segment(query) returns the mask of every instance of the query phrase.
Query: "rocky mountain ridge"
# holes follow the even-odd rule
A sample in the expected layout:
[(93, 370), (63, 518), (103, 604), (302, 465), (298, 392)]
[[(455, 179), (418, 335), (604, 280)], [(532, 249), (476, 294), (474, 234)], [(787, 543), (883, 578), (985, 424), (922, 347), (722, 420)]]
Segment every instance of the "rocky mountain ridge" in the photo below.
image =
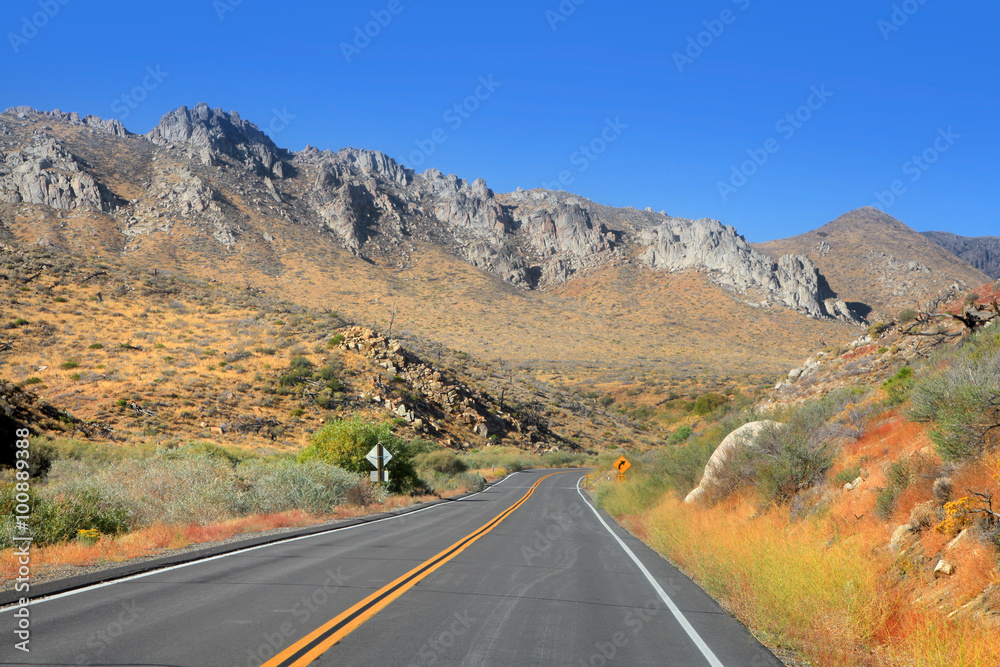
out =
[(939, 232), (921, 232), (927, 238), (966, 261), (977, 269), (995, 279), (1000, 279), (1000, 237), (989, 236), (985, 237), (966, 237), (946, 232)]
[[(254, 248), (273, 272), (284, 270), (272, 247), (278, 230), (289, 223), (333, 237), (346, 251), (380, 266), (401, 267), (413, 261), (417, 241), (436, 244), (478, 268), (523, 290), (547, 290), (571, 280), (575, 275), (614, 262), (637, 262), (658, 271), (702, 271), (745, 303), (788, 308), (813, 317), (859, 320), (807, 258), (791, 256), (773, 259), (751, 248), (735, 229), (711, 220), (692, 221), (634, 209), (611, 209), (568, 193), (537, 190), (496, 195), (481, 178), (471, 182), (430, 169), (418, 175), (380, 152), (347, 148), (336, 152), (308, 148), (295, 154), (280, 148), (253, 124), (238, 115), (202, 104), (169, 112), (148, 135), (132, 135), (120, 123), (58, 112), (37, 112), (20, 106), (0, 115), (4, 130), (0, 140), (5, 166), (0, 173), (0, 202), (32, 204), (64, 211), (85, 208), (107, 215), (126, 254), (149, 240), (178, 235), (182, 227), (235, 253)], [(107, 163), (110, 150), (130, 153), (134, 166), (129, 174)]]

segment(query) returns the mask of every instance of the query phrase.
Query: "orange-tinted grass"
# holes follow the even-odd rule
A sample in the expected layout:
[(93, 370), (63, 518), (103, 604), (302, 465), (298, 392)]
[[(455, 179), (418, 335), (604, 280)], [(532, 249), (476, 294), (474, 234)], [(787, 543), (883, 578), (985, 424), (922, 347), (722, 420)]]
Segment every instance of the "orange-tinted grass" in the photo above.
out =
[[(817, 665), (891, 665), (895, 666), (934, 665), (1000, 665), (1000, 646), (983, 622), (974, 618), (947, 618), (947, 613), (972, 598), (998, 578), (988, 550), (952, 553), (958, 568), (967, 574), (937, 581), (947, 592), (932, 597), (943, 604), (913, 604), (919, 594), (928, 592), (920, 581), (935, 582), (929, 574), (899, 580), (895, 557), (885, 549), (891, 527), (869, 515), (859, 519), (843, 513), (839, 504), (823, 515), (803, 520), (792, 520), (788, 508), (774, 507), (759, 513), (754, 497), (731, 497), (712, 508), (688, 507), (668, 493), (652, 511), (640, 514), (619, 510), (619, 518), (638, 535), (674, 561), (770, 645), (790, 649)], [(844, 497), (873, 497), (875, 493), (859, 494), (844, 492)], [(628, 496), (614, 491), (615, 503)]]
[[(300, 510), (264, 515), (252, 515), (207, 525), (192, 524), (174, 525), (157, 524), (116, 537), (105, 536), (92, 545), (74, 541), (61, 544), (34, 548), (31, 552), (31, 566), (35, 575), (44, 574), (47, 569), (63, 566), (87, 566), (120, 562), (153, 555), (168, 550), (183, 548), (191, 545), (225, 540), (240, 534), (261, 532), (275, 529), (299, 527), (382, 512), (436, 499), (430, 496), (411, 497), (394, 495), (387, 498), (385, 502), (366, 506), (350, 505), (337, 506), (329, 516), (315, 516)], [(0, 575), (9, 580), (16, 578), (19, 563), (12, 549), (0, 552)]]

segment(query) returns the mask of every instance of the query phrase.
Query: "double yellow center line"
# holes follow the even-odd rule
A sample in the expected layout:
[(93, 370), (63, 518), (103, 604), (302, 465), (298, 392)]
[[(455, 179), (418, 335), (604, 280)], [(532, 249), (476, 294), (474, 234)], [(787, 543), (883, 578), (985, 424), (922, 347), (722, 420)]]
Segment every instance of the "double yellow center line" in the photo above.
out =
[(262, 667), (301, 667), (310, 664), (337, 643), (422, 580), (463, 551), (502, 522), (525, 503), (544, 480), (558, 473), (552, 473), (538, 480), (520, 500), (485, 525), (359, 602), (266, 662)]

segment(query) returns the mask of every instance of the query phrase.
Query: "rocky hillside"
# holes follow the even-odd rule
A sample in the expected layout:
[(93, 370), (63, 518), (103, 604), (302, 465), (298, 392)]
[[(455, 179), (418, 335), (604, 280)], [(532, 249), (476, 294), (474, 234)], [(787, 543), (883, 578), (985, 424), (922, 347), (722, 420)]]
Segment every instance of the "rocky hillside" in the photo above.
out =
[(904, 308), (920, 308), (943, 293), (964, 293), (990, 281), (988, 276), (894, 218), (874, 208), (866, 207), (846, 214), (816, 230), (795, 237), (755, 245), (757, 249), (776, 258), (786, 254), (801, 254), (807, 256), (853, 310), (864, 315), (871, 321), (892, 318)]
[(516, 363), (613, 368), (632, 367), (637, 359), (679, 371), (698, 349), (700, 369), (716, 375), (743, 369), (751, 358), (761, 373), (776, 370), (822, 340), (845, 337), (857, 317), (806, 256), (770, 257), (755, 250), (732, 228), (710, 220), (685, 220), (650, 211), (608, 208), (568, 193), (537, 190), (496, 195), (483, 180), (469, 181), (431, 169), (417, 174), (378, 152), (354, 149), (286, 151), (241, 116), (202, 105), (172, 111), (147, 135), (132, 134), (115, 121), (17, 107), (0, 115), (0, 240), (119, 261), (146, 269), (252, 287), (307, 306), (335, 306), (344, 317), (420, 334), (441, 344)]
[(299, 450), (308, 435), (330, 417), (358, 415), (394, 423), (411, 437), (431, 438), (457, 450), (503, 444), (531, 451), (598, 448), (610, 441), (643, 442), (647, 436), (626, 417), (587, 403), (557, 386), (539, 382), (510, 367), (491, 364), (414, 337), (391, 337), (365, 326), (348, 323), (332, 311), (304, 307), (249, 289), (137, 270), (114, 261), (95, 262), (45, 248), (22, 250), (0, 244), (0, 282), (9, 287), (0, 298), (0, 419), (0, 431), (11, 444), (13, 423), (30, 424), (37, 433), (134, 444), (200, 441), (259, 450)]
[(1000, 278), (1000, 237), (965, 237), (946, 232), (923, 232), (924, 236), (993, 278)]

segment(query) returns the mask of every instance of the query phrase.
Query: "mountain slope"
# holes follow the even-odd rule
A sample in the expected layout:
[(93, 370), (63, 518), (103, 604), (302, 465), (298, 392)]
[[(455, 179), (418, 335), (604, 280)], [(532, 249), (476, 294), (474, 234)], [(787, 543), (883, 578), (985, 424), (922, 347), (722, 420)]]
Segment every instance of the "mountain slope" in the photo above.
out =
[(855, 319), (807, 257), (773, 259), (756, 251), (732, 228), (710, 220), (689, 221), (647, 211), (608, 208), (568, 193), (538, 190), (495, 195), (482, 180), (471, 182), (432, 169), (417, 175), (379, 152), (353, 149), (285, 151), (240, 116), (203, 105), (169, 112), (147, 136), (133, 135), (113, 121), (19, 108), (0, 114), (0, 232), (9, 242), (32, 243), (67, 252), (118, 259), (168, 275), (174, 273), (268, 291), (301, 304), (334, 308), (345, 317), (420, 333), (438, 342), (488, 357), (574, 369), (589, 367), (613, 371), (646, 360), (670, 374), (692, 368), (716, 375), (746, 370), (769, 372), (782, 367), (822, 341), (850, 336), (844, 323)]
[(1000, 279), (1000, 237), (965, 237), (946, 232), (922, 232), (923, 235), (970, 264), (977, 269), (995, 279)]
[(862, 311), (870, 310), (869, 319), (891, 318), (904, 308), (921, 307), (944, 292), (968, 291), (991, 281), (988, 276), (894, 218), (874, 208), (866, 207), (848, 213), (820, 228), (798, 236), (756, 245), (758, 249), (775, 257), (788, 253), (803, 254), (810, 258), (843, 298)]

